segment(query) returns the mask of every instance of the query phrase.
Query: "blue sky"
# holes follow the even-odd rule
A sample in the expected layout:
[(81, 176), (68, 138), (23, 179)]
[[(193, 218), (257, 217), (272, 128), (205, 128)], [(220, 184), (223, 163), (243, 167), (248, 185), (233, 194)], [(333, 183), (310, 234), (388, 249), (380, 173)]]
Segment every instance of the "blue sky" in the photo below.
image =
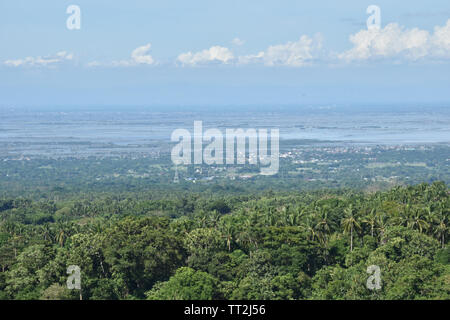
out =
[[(450, 3), (444, 0), (420, 1), (282, 1), (251, 0), (231, 1), (157, 1), (43, 0), (39, 1), (1, 0), (0, 5), (0, 105), (193, 105), (198, 104), (215, 106), (249, 104), (379, 104), (392, 103), (444, 104), (450, 102)], [(81, 30), (67, 30), (68, 5), (78, 5), (81, 10)], [(381, 29), (367, 31), (368, 5), (377, 5), (381, 10)]]

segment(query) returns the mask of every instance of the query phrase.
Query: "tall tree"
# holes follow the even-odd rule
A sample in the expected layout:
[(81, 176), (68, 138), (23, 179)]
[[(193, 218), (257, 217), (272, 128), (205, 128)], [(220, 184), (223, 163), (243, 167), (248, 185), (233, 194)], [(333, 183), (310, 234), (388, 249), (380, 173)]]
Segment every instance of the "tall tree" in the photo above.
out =
[(345, 208), (344, 211), (345, 216), (343, 220), (342, 219), (342, 224), (344, 229), (344, 233), (349, 233), (350, 235), (350, 250), (352, 253), (353, 249), (353, 241), (354, 233), (355, 229), (359, 229), (361, 228), (359, 223), (355, 214), (355, 210), (353, 208), (352, 204), (350, 204), (349, 207)]

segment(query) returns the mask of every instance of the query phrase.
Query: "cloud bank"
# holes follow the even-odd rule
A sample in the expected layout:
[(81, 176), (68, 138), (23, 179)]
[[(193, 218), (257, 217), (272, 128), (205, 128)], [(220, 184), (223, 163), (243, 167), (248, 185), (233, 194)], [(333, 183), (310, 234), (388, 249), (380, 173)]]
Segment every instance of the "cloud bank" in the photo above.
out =
[(280, 66), (301, 67), (309, 65), (317, 57), (322, 46), (322, 36), (318, 34), (312, 38), (311, 38), (306, 35), (301, 36), (298, 41), (290, 42), (283, 44), (270, 46), (265, 50), (253, 55), (240, 56), (238, 60), (239, 64), (261, 63), (267, 66)]
[(72, 53), (68, 53), (65, 51), (61, 51), (53, 55), (48, 56), (40, 57), (42, 56), (34, 57), (28, 57), (21, 59), (13, 59), (4, 61), (4, 65), (12, 67), (44, 67), (53, 66), (59, 64), (63, 62), (72, 60), (74, 56)]
[(372, 59), (389, 58), (403, 59), (413, 61), (424, 59), (446, 59), (450, 58), (450, 18), (444, 26), (436, 26), (433, 33), (418, 28), (408, 29), (400, 26), (396, 23), (391, 23), (380, 29), (362, 30), (355, 34), (350, 36), (350, 42), (354, 45), (351, 49), (342, 53), (338, 54), (338, 58), (347, 62), (368, 60)]
[[(384, 60), (397, 63), (421, 61), (428, 62), (440, 61), (445, 62), (450, 60), (450, 19), (443, 25), (434, 27), (432, 31), (423, 30), (419, 28), (406, 28), (396, 23), (390, 23), (383, 28), (375, 29), (364, 29), (349, 36), (351, 48), (341, 52), (333, 53), (324, 49), (322, 35), (317, 33), (315, 36), (301, 35), (297, 41), (289, 41), (283, 44), (270, 45), (266, 49), (245, 55), (235, 55), (231, 49), (220, 45), (215, 45), (203, 50), (195, 52), (189, 51), (179, 54), (175, 61), (175, 65), (190, 67), (205, 65), (216, 65), (220, 64), (240, 66), (245, 65), (260, 65), (270, 67), (280, 66), (287, 67), (304, 67), (320, 63), (332, 65), (342, 63), (373, 62)], [(123, 67), (156, 65), (160, 64), (150, 55), (151, 43), (133, 49), (128, 60), (115, 60), (106, 63), (95, 61), (89, 62), (87, 66)], [(2, 64), (11, 67), (53, 67), (73, 59), (74, 55), (65, 51), (60, 51), (54, 55), (5, 60)], [(242, 46), (245, 42), (237, 37), (230, 42), (234, 46)]]
[(91, 62), (86, 65), (89, 67), (107, 66), (122, 67), (127, 67), (141, 65), (153, 65), (157, 63), (149, 53), (151, 47), (151, 43), (147, 44), (139, 47), (133, 50), (131, 53), (130, 59), (126, 60), (113, 61), (110, 63), (103, 63), (96, 61)]
[(210, 64), (237, 64), (241, 65), (252, 64), (261, 64), (267, 66), (283, 66), (300, 67), (308, 65), (316, 58), (316, 55), (322, 46), (322, 36), (319, 34), (311, 38), (303, 34), (298, 41), (288, 42), (284, 44), (270, 46), (265, 50), (254, 54), (239, 56), (235, 57), (233, 53), (229, 48), (218, 46), (214, 46), (208, 49), (194, 53), (190, 52), (180, 54), (176, 61), (184, 66), (192, 66)]
[(221, 63), (225, 64), (229, 63), (234, 60), (234, 56), (232, 52), (228, 48), (219, 46), (212, 46), (214, 47), (194, 53), (190, 52), (180, 54), (177, 58), (177, 62), (181, 63), (183, 65), (188, 65), (192, 66), (206, 64), (217, 63)]

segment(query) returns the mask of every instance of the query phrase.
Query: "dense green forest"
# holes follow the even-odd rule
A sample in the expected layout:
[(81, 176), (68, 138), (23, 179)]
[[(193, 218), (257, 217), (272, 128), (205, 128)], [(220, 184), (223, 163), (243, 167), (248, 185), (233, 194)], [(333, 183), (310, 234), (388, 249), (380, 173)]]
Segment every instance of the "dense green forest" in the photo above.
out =
[[(152, 191), (117, 194), (104, 192), (66, 199), (3, 198), (0, 202), (0, 299), (281, 299), (450, 299), (450, 250), (448, 245), (450, 200), (448, 188), (443, 181), (374, 192), (353, 191), (341, 188), (316, 191), (266, 191), (258, 193), (198, 192), (176, 191), (156, 194)], [(81, 271), (81, 290), (67, 290), (67, 267), (71, 265), (79, 266)], [(366, 286), (369, 265), (379, 266), (381, 273), (381, 290), (369, 290)]]

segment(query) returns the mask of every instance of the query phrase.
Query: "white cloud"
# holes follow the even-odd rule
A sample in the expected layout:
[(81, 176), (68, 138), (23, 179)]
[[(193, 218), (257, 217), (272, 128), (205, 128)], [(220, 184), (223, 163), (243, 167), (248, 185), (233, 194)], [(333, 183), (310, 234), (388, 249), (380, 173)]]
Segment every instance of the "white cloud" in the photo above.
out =
[(141, 46), (137, 48), (132, 51), (130, 59), (125, 60), (113, 61), (110, 63), (104, 63), (96, 61), (89, 62), (87, 65), (89, 67), (110, 66), (119, 67), (125, 67), (141, 65), (152, 65), (157, 64), (153, 58), (149, 53), (151, 46), (150, 42), (148, 44)]
[(353, 48), (338, 55), (338, 58), (346, 61), (361, 60), (366, 60), (376, 58), (404, 58), (408, 60), (418, 60), (424, 58), (446, 58), (450, 57), (450, 19), (443, 27), (436, 26), (432, 35), (427, 31), (416, 28), (408, 29), (400, 26), (396, 23), (391, 23), (380, 29), (362, 30), (355, 34), (350, 36), (350, 40), (353, 44)]
[(185, 65), (190, 65), (192, 66), (201, 64), (218, 63), (222, 63), (226, 64), (231, 62), (234, 58), (233, 54), (228, 48), (219, 46), (214, 46), (210, 48), (199, 52), (193, 53), (191, 52), (183, 53), (178, 56), (177, 61)]
[[(317, 54), (322, 44), (322, 36), (318, 34), (312, 38), (305, 35), (301, 36), (298, 41), (288, 42), (285, 44), (269, 46), (265, 51), (261, 51), (256, 54), (253, 54), (234, 57), (233, 53), (227, 48), (219, 46), (214, 46), (209, 49), (194, 53), (190, 52), (180, 54), (176, 60), (184, 65), (195, 65), (213, 63), (220, 63), (254, 64), (262, 64), (268, 66), (280, 66), (301, 67), (311, 64), (316, 57), (317, 59)], [(237, 42), (242, 40), (235, 38), (233, 42)]]
[(235, 38), (231, 41), (232, 44), (237, 46), (241, 46), (245, 44), (245, 41), (237, 37)]
[(440, 27), (441, 26), (436, 26), (434, 29), (434, 33), (431, 39), (431, 43), (434, 48), (434, 54), (438, 56), (449, 57), (450, 57), (450, 20), (449, 18), (444, 26)]
[(42, 56), (34, 57), (28, 57), (21, 59), (17, 59), (7, 60), (3, 63), (8, 66), (15, 67), (27, 66), (29, 67), (44, 66), (42, 67), (52, 66), (65, 61), (69, 61), (73, 59), (73, 54), (65, 51), (60, 51), (54, 55), (41, 57)]
[(265, 52), (263, 51), (262, 51), (256, 54), (247, 55), (238, 57), (238, 63), (241, 64), (261, 63), (265, 62), (264, 61)]
[(154, 60), (151, 55), (148, 54), (149, 51), (151, 47), (151, 43), (148, 44), (137, 48), (132, 52), (131, 57), (133, 62), (139, 64), (148, 64), (150, 65), (154, 63)]
[(281, 66), (300, 67), (310, 65), (317, 56), (318, 52), (322, 45), (322, 38), (320, 34), (318, 34), (312, 38), (305, 35), (301, 36), (298, 41), (290, 42), (283, 44), (270, 46), (264, 51), (262, 51), (257, 54), (242, 56), (238, 59), (240, 64), (258, 63), (262, 63), (267, 66)]

